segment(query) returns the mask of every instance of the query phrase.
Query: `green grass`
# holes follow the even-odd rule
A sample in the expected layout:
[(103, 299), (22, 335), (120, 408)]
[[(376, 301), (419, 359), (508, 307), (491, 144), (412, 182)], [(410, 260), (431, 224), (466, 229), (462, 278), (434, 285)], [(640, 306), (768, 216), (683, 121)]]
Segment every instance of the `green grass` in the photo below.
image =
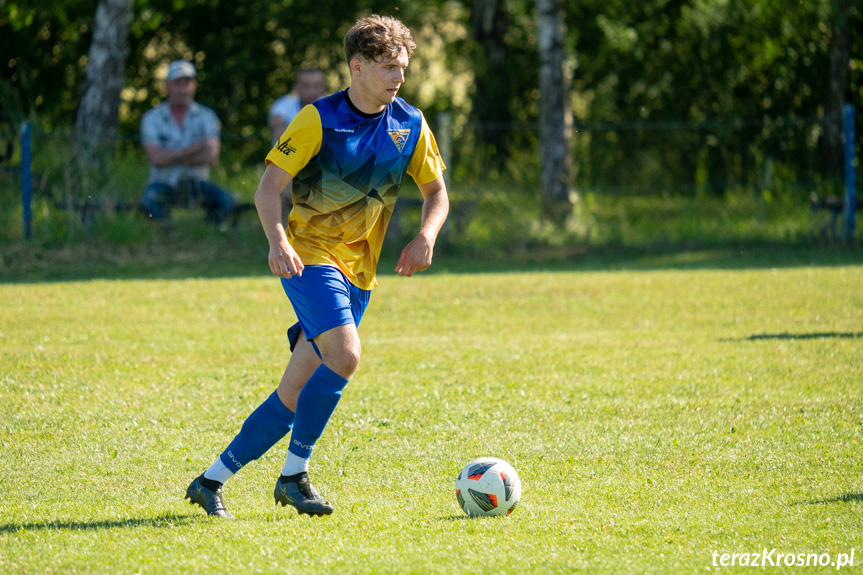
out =
[[(845, 553), (856, 547), (856, 563), (863, 562), (863, 265), (849, 261), (810, 266), (806, 255), (763, 265), (692, 266), (658, 262), (621, 269), (596, 266), (558, 271), (441, 273), (461, 266), (441, 257), (437, 273), (408, 279), (384, 276), (360, 329), (364, 360), (315, 452), (311, 470), (317, 486), (338, 509), (332, 517), (311, 519), (274, 505), (270, 490), (283, 462), (286, 440), (228, 482), (224, 492), (235, 522), (211, 520), (181, 500), (187, 483), (211, 463), (251, 411), (271, 392), (289, 355), (283, 333), (294, 317), (276, 280), (262, 276), (203, 279), (134, 279), (0, 284), (0, 449), (6, 464), (0, 478), (0, 571), (14, 573), (573, 573), (690, 573), (713, 568), (712, 553), (753, 553), (774, 548), (783, 553)], [(455, 475), (468, 460), (486, 454), (513, 462), (524, 483), (523, 501), (509, 519), (469, 519), (461, 513), (454, 496)]]

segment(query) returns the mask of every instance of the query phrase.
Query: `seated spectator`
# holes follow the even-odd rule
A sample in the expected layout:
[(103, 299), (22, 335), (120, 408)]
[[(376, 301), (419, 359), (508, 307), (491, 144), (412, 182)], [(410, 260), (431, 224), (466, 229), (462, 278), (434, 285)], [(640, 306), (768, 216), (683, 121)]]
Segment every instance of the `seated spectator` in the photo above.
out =
[(302, 69), (296, 77), (292, 93), (282, 97), (275, 101), (269, 111), (268, 123), (271, 133), (272, 142), (276, 142), (293, 119), (302, 108), (326, 95), (326, 86), (323, 72), (318, 69)]
[(220, 123), (214, 111), (194, 100), (197, 84), (195, 67), (188, 61), (178, 60), (171, 63), (165, 81), (167, 100), (147, 112), (141, 121), (141, 137), (149, 162), (149, 180), (140, 202), (141, 209), (153, 220), (169, 218), (171, 206), (183, 201), (203, 206), (208, 220), (221, 225), (235, 206), (235, 200), (229, 193), (209, 181), (209, 168), (217, 162), (220, 151)]

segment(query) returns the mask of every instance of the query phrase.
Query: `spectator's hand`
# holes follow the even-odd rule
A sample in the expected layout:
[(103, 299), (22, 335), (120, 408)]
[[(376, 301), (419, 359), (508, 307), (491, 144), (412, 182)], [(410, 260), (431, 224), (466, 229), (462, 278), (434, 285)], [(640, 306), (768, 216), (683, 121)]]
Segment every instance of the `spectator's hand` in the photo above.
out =
[(294, 275), (301, 276), (304, 266), (300, 258), (292, 247), (288, 242), (286, 237), (283, 232), (280, 239), (276, 245), (271, 245), (270, 247), (268, 259), (271, 270), (274, 275), (280, 277), (289, 278)]
[(205, 166), (213, 163), (213, 145), (210, 140), (205, 140), (194, 143), (185, 149), (185, 158), (184, 163), (189, 166)]
[(433, 254), (433, 242), (421, 234), (409, 243), (402, 251), (395, 269), (399, 276), (404, 276), (409, 277), (417, 272), (426, 270), (431, 265)]
[(201, 142), (201, 153), (205, 155), (206, 157), (211, 158), (218, 153), (218, 147), (217, 149), (218, 140), (211, 138)]

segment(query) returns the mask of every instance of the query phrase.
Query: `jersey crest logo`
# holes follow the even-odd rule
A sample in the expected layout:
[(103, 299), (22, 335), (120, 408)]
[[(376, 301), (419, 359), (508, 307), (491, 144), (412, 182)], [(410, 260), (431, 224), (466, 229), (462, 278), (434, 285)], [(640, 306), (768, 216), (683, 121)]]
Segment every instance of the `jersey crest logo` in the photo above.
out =
[(394, 143), (400, 152), (402, 152), (404, 147), (405, 146), (410, 135), (411, 131), (410, 129), (400, 129), (396, 130), (389, 130), (387, 131), (391, 138)]

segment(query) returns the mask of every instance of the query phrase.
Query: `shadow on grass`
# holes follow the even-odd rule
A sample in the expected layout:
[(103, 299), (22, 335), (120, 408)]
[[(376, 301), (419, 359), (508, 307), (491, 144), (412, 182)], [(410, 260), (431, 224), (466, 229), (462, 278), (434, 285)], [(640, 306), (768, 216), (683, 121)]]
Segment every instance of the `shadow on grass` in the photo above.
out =
[(846, 493), (835, 497), (821, 500), (799, 502), (795, 505), (819, 505), (836, 503), (859, 502), (863, 502), (863, 493)]
[(785, 340), (805, 340), (828, 339), (852, 339), (863, 338), (863, 332), (817, 332), (813, 333), (794, 334), (790, 333), (768, 334), (757, 334), (739, 338), (722, 338), (718, 341), (726, 342), (737, 341)]
[[(470, 255), (435, 254), (436, 259), (428, 273), (506, 273), (526, 271), (652, 271), (675, 270), (748, 270), (811, 267), (831, 267), (863, 264), (863, 251), (852, 246), (838, 246), (761, 242), (748, 245), (720, 244), (694, 244), (676, 244), (625, 246), (616, 245), (564, 246), (553, 248), (521, 249), (506, 254)], [(381, 260), (384, 273), (389, 273), (385, 257)]]
[(158, 517), (120, 520), (96, 520), (87, 522), (69, 521), (51, 521), (39, 523), (13, 523), (0, 525), (0, 533), (9, 533), (51, 530), (64, 530), (73, 531), (111, 529), (115, 528), (164, 527), (170, 525), (183, 524), (198, 520), (198, 516), (184, 515), (175, 515), (171, 514)]
[[(431, 268), (419, 275), (590, 271), (615, 272), (670, 270), (736, 270), (863, 265), (863, 251), (853, 246), (825, 246), (793, 244), (762, 243), (745, 246), (696, 244), (643, 245), (642, 246), (588, 245), (485, 250), (480, 246), (465, 251), (444, 245), (437, 248)], [(203, 278), (272, 277), (267, 262), (266, 240), (248, 233), (195, 238), (166, 235), (158, 241), (123, 247), (94, 243), (55, 248), (41, 247), (21, 242), (0, 248), (0, 283), (66, 282), (105, 279), (160, 280)], [(402, 245), (386, 244), (377, 270), (380, 277), (393, 276)]]

